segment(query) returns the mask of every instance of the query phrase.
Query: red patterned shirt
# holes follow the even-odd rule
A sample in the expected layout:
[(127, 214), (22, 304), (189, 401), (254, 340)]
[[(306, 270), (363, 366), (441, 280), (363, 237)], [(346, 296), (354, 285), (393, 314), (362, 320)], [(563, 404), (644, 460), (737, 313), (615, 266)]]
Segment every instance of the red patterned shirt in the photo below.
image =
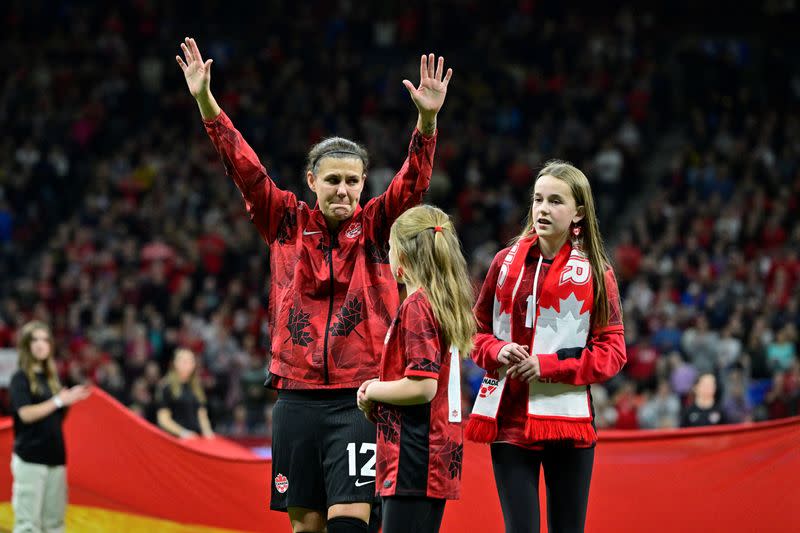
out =
[(406, 161), (385, 192), (360, 208), (334, 232), (330, 231), (320, 210), (298, 200), (293, 193), (279, 189), (271, 179), (254, 152), (223, 111), (217, 118), (205, 122), (206, 130), (221, 157), (227, 173), (242, 193), (248, 214), (270, 249), (271, 288), (269, 304), (271, 347), (270, 371), (276, 388), (322, 389), (355, 387), (377, 375), (380, 355), (387, 329), (399, 304), (397, 286), (388, 264), (388, 238), (391, 225), (400, 214), (419, 203), (430, 182), (436, 135), (427, 137), (415, 129)]
[(450, 351), (424, 291), (418, 289), (403, 302), (387, 336), (381, 367), (380, 377), (381, 381), (392, 381), (411, 376), (438, 379), (437, 393), (431, 402), (412, 406), (398, 406), (379, 403), (375, 406), (378, 429), (376, 483), (378, 493), (383, 496), (413, 496), (435, 498), (458, 499), (460, 494), (463, 448), (461, 423), (449, 421), (451, 408), (447, 399), (451, 380), (458, 384), (457, 371), (451, 376)]

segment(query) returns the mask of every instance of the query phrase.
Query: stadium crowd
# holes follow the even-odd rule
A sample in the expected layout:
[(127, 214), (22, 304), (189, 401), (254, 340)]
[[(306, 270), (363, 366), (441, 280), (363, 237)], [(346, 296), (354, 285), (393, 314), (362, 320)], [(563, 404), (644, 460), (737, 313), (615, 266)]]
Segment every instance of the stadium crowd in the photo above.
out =
[[(447, 0), (426, 7), (349, 2), (307, 4), (273, 0), (260, 7), (284, 15), (241, 28), (246, 12), (216, 11), (216, 2), (200, 2), (189, 17), (181, 5), (139, 1), (90, 8), (64, 2), (55, 13), (44, 12), (44, 3), (10, 2), (0, 9), (7, 30), (0, 59), (7, 80), (0, 88), (0, 113), (5, 127), (0, 140), (0, 347), (13, 347), (18, 326), (35, 317), (53, 326), (65, 383), (92, 381), (152, 422), (158, 407), (154, 394), (178, 345), (198, 353), (214, 430), (234, 436), (269, 435), (272, 392), (262, 386), (268, 353), (267, 253), (207, 137), (173, 59), (183, 36), (194, 35), (214, 60), (218, 100), (280, 186), (310, 199), (301, 176), (306, 147), (332, 134), (359, 139), (370, 151), (369, 192), (382, 192), (403, 158), (404, 142), (412, 122), (400, 72), (412, 73), (420, 52), (436, 49), (456, 71), (442, 117), (431, 188), (425, 200), (446, 210), (455, 220), (477, 289), (492, 259), (521, 225), (535, 170), (552, 157), (571, 160), (591, 178), (623, 297), (629, 362), (621, 376), (593, 389), (598, 426), (621, 428), (677, 428), (697, 377), (709, 371), (717, 376), (717, 399), (728, 423), (797, 415), (800, 390), (797, 333), (800, 322), (800, 224), (795, 216), (800, 200), (800, 69), (767, 47), (729, 35), (673, 40), (656, 22), (658, 12), (571, 10), (556, 2), (517, 1), (505, 11), (475, 0)], [(657, 182), (646, 188), (648, 165), (665, 145), (672, 146)], [(464, 362), (465, 403), (471, 403), (481, 374)], [(648, 190), (644, 203), (633, 201)]]

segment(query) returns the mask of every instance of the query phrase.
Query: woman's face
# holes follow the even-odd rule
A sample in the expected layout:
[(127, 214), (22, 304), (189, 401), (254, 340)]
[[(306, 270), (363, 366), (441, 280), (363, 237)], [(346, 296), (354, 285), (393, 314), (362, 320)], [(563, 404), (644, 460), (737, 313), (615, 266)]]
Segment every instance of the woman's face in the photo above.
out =
[(327, 221), (337, 228), (339, 223), (352, 217), (358, 205), (365, 183), (365, 177), (363, 163), (360, 158), (344, 158), (324, 157), (317, 163), (316, 173), (307, 172), (308, 187), (316, 194), (319, 207)]
[(33, 332), (30, 343), (30, 350), (34, 358), (38, 362), (44, 362), (50, 357), (52, 350), (52, 340), (47, 330), (43, 329), (38, 329)]
[(196, 367), (195, 356), (190, 350), (181, 350), (175, 355), (174, 366), (175, 370), (179, 378), (183, 381), (187, 381), (191, 376)]

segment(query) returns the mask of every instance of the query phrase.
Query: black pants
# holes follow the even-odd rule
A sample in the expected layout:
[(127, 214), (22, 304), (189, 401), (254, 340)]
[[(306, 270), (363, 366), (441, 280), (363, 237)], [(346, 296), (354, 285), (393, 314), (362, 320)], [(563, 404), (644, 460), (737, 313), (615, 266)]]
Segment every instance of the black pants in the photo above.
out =
[(539, 480), (540, 464), (543, 468), (547, 493), (547, 505), (548, 529), (550, 533), (580, 533), (584, 531), (595, 448), (582, 449), (559, 446), (549, 447), (541, 451), (534, 451), (503, 443), (491, 444), (491, 455), (495, 479), (504, 518), (506, 533), (538, 533), (540, 521), (539, 498)]
[(412, 497), (395, 496), (383, 498), (382, 510), (383, 516), (383, 533), (438, 533), (443, 516), (446, 500), (422, 497)]

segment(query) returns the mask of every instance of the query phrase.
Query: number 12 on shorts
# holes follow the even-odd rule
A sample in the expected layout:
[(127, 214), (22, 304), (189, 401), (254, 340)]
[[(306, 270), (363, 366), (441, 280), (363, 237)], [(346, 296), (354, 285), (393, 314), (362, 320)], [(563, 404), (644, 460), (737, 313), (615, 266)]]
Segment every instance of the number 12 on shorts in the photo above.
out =
[(375, 477), (376, 473), (375, 469), (376, 457), (376, 443), (362, 443), (358, 455), (362, 455), (371, 454), (362, 467), (359, 474), (357, 471), (357, 443), (351, 442), (347, 444), (349, 476), (357, 476), (355, 475)]

